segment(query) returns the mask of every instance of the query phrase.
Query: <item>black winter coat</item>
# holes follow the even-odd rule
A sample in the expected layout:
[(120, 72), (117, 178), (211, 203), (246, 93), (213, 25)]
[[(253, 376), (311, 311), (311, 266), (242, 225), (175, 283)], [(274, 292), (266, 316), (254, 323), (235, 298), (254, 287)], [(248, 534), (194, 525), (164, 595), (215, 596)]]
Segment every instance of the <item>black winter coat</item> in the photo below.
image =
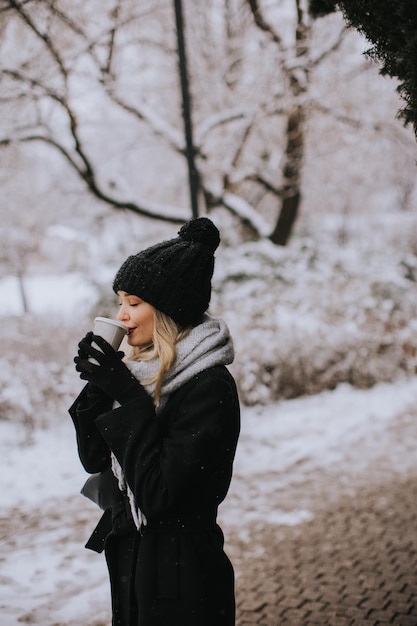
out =
[[(89, 399), (86, 387), (71, 407), (70, 413), (75, 425), (80, 460), (88, 473), (100, 473), (100, 499), (105, 512), (87, 545), (100, 552), (104, 544), (112, 588), (113, 624), (121, 626), (234, 626), (234, 580), (232, 567), (223, 550), (223, 534), (216, 523), (217, 509), (228, 491), (240, 425), (239, 403), (234, 379), (224, 366), (215, 366), (195, 376), (171, 395), (163, 409), (156, 415), (152, 399), (146, 394), (115, 409), (110, 408), (113, 401), (103, 395)], [(110, 468), (110, 450), (114, 453), (135, 496), (136, 503), (147, 518), (147, 524), (138, 531), (133, 523), (127, 496), (119, 490)]]

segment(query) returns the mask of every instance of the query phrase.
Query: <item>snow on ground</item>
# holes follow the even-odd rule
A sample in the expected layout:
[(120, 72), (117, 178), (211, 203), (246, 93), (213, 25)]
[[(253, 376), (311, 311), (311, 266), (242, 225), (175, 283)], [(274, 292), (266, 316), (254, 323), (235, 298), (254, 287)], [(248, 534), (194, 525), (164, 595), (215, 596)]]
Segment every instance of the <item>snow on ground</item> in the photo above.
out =
[[(380, 384), (369, 390), (357, 390), (348, 385), (340, 385), (337, 389), (260, 408), (244, 409), (243, 414), (243, 425), (235, 467), (234, 479), (222, 517), (228, 525), (239, 526), (243, 517), (244, 522), (259, 520), (275, 524), (296, 524), (314, 516), (308, 506), (316, 504), (317, 489), (314, 483), (321, 477), (326, 482), (321, 497), (326, 500), (335, 500), (343, 493), (353, 496), (356, 487), (374, 480), (388, 480), (392, 477), (381, 473), (380, 459), (389, 460), (390, 472), (404, 474), (415, 467), (415, 439), (410, 438), (414, 433), (417, 409), (417, 377), (392, 384)], [(240, 494), (245, 491), (251, 493), (243, 511)]]
[[(266, 522), (277, 526), (297, 524), (314, 517), (315, 511), (326, 498), (335, 498), (343, 492), (352, 495), (357, 487), (372, 480), (389, 480), (394, 475), (402, 475), (414, 469), (417, 432), (417, 377), (392, 384), (380, 384), (369, 390), (357, 390), (343, 384), (335, 390), (263, 407), (242, 408), (242, 432), (235, 465), (235, 474), (229, 496), (221, 508), (220, 520), (228, 538), (237, 532), (242, 541), (252, 524)], [(79, 494), (85, 475), (78, 461), (72, 424), (69, 418), (50, 429), (34, 433), (28, 442), (23, 426), (5, 422), (0, 423), (0, 477), (2, 544), (0, 579), (0, 608), (2, 626), (30, 623), (42, 626), (97, 626), (109, 623), (109, 591), (104, 557), (83, 549), (84, 544), (100, 515), (99, 509)]]

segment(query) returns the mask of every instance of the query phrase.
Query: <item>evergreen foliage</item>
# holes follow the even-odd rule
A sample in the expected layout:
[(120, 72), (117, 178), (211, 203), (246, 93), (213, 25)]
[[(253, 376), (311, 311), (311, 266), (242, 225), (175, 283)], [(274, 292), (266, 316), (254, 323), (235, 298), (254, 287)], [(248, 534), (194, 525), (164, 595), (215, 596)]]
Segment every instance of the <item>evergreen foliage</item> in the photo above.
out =
[(372, 45), (367, 55), (382, 63), (381, 74), (391, 76), (399, 79), (400, 83), (398, 90), (405, 102), (405, 106), (399, 113), (400, 117), (407, 123), (412, 123), (417, 134), (417, 0), (348, 0), (310, 0), (310, 12), (313, 17), (321, 17), (338, 9), (342, 11), (348, 24), (355, 28), (365, 36)]
[(310, 0), (309, 7), (310, 14), (315, 18), (322, 17), (337, 10), (337, 2), (333, 0)]

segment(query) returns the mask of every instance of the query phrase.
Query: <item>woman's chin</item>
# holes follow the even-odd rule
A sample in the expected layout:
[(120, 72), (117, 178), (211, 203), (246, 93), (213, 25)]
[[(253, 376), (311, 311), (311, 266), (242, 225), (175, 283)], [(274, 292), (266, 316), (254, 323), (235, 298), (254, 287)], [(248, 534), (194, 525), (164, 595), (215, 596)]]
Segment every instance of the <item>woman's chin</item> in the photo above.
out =
[(127, 342), (132, 348), (137, 347), (135, 348), (139, 348), (143, 347), (143, 343), (140, 339), (139, 337), (134, 338), (134, 334), (127, 336)]
[(132, 334), (129, 334), (126, 338), (127, 343), (132, 347), (134, 347), (136, 345)]

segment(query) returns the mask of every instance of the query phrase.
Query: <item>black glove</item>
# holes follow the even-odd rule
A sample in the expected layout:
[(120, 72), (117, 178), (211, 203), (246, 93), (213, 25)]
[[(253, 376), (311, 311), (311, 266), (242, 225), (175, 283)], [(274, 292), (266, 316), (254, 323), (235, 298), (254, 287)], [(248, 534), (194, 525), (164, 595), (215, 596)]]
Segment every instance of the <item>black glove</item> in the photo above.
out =
[[(124, 354), (123, 352), (116, 352), (110, 344), (101, 337), (90, 332), (80, 341), (78, 355), (73, 359), (76, 364), (76, 369), (80, 374), (80, 378), (88, 381), (93, 388), (97, 387), (108, 396), (123, 404), (133, 399), (146, 396), (146, 391), (122, 361)], [(97, 364), (88, 360), (89, 357), (92, 357), (99, 363)], [(92, 341), (101, 349), (98, 349), (91, 345)]]
[[(106, 398), (110, 397), (100, 389), (100, 388), (89, 382), (86, 389), (87, 397), (93, 401), (95, 401)], [(88, 359), (89, 354), (82, 346), (88, 345), (90, 350), (91, 341), (92, 341), (93, 332), (89, 331), (85, 336), (78, 345), (78, 359)], [(77, 362), (77, 358), (74, 358), (74, 361)]]

